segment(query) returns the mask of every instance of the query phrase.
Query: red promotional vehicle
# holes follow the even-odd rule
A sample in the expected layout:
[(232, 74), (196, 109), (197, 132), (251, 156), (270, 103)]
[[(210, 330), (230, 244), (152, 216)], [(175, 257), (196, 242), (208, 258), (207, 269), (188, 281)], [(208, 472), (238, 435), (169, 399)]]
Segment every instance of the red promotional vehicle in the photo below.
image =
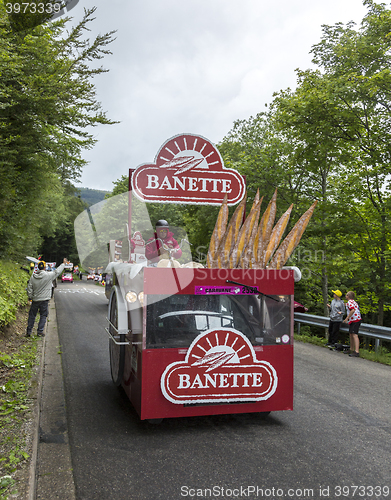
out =
[(266, 413), (272, 411), (293, 409), (293, 306), (294, 270), (266, 270), (158, 268), (144, 266), (131, 280), (124, 268), (114, 272), (114, 285), (111, 290), (109, 305), (110, 364), (113, 382), (123, 387), (141, 419), (159, 419), (171, 417), (253, 412)]
[[(217, 268), (186, 264), (185, 255), (175, 263), (171, 256), (168, 268), (148, 262), (145, 256), (145, 241), (131, 258), (130, 253), (137, 245), (131, 243), (132, 214), (131, 201), (133, 195), (143, 202), (207, 204), (209, 195), (211, 205), (236, 204), (245, 197), (245, 183), (236, 171), (225, 169), (217, 149), (204, 138), (187, 134), (170, 139), (162, 146), (156, 157), (155, 163), (142, 165), (131, 174), (127, 241), (110, 240), (110, 263), (106, 271), (106, 294), (109, 300), (108, 324), (110, 363), (113, 382), (118, 386), (122, 386), (141, 419), (156, 420), (173, 417), (256, 412), (263, 414), (273, 411), (293, 410), (293, 335), (294, 281), (299, 279), (300, 271), (296, 268), (269, 269), (259, 268)], [(112, 213), (119, 214), (122, 203), (113, 200)], [(107, 231), (113, 226), (112, 218), (108, 217)], [(103, 223), (97, 218), (96, 227)], [(185, 236), (180, 244), (188, 243)], [(136, 231), (139, 240), (142, 231)]]

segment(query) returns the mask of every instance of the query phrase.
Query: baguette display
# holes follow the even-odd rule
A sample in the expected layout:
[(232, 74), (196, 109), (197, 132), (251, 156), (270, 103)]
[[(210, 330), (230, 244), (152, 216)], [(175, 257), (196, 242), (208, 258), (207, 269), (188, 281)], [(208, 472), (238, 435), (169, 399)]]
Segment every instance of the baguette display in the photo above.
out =
[(226, 196), (222, 204), (211, 239), (207, 257), (207, 268), (251, 268), (262, 269), (266, 268), (281, 269), (285, 264), (297, 246), (313, 214), (317, 201), (304, 213), (280, 245), (280, 242), (286, 228), (292, 211), (293, 205), (288, 208), (275, 225), (274, 224), (277, 208), (277, 189), (274, 193), (260, 221), (259, 220), (263, 196), (260, 200), (258, 190), (249, 214), (244, 221), (244, 215), (246, 204), (246, 195), (235, 211), (228, 224), (228, 209)]
[(208, 252), (207, 257), (207, 267), (216, 267), (217, 263), (217, 251), (220, 243), (225, 232), (228, 221), (228, 217), (229, 213), (227, 201), (228, 198), (226, 194), (219, 212), (215, 227), (212, 235)]
[(236, 242), (237, 237), (241, 226), (243, 221), (243, 216), (245, 211), (246, 201), (246, 194), (244, 198), (238, 206), (235, 211), (221, 240), (217, 251), (216, 260), (217, 265), (212, 267), (225, 268), (229, 268), (229, 258), (232, 251)]
[(302, 236), (311, 218), (315, 208), (317, 204), (316, 200), (311, 207), (306, 211), (295, 225), (288, 235), (284, 240), (277, 251), (274, 255), (272, 260), (270, 263), (270, 268), (281, 269), (293, 252), (299, 243)]

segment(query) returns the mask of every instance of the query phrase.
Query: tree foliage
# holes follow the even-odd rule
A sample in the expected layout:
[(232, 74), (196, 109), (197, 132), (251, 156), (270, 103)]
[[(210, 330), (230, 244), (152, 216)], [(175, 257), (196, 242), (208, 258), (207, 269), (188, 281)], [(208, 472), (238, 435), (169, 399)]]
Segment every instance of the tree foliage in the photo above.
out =
[(68, 30), (70, 19), (64, 18), (48, 24), (35, 26), (28, 14), (19, 15), (17, 28), (13, 19), (7, 16), (3, 0), (0, 1), (0, 196), (3, 202), (0, 206), (0, 255), (7, 257), (14, 257), (38, 250), (43, 237), (51, 237), (70, 221), (67, 212), (69, 183), (77, 181), (85, 162), (82, 157), (82, 150), (91, 148), (96, 143), (89, 129), (95, 125), (114, 123), (107, 118), (96, 98), (93, 78), (106, 70), (101, 67), (96, 67), (94, 63), (109, 53), (108, 45), (113, 39), (113, 31), (91, 40), (86, 36), (96, 8), (87, 10), (82, 21)]
[(23, 305), (27, 305), (27, 295), (25, 290), (29, 276), (26, 272), (22, 270), (15, 264), (8, 262), (0, 261), (0, 331), (3, 326), (8, 324), (15, 319), (18, 308)]
[(330, 288), (354, 289), (358, 294), (364, 313), (376, 313), (376, 321), (382, 325), (385, 311), (390, 310), (390, 277), (389, 262), (391, 238), (390, 224), (391, 122), (391, 12), (385, 5), (365, 0), (368, 11), (359, 27), (353, 23), (324, 26), (322, 40), (312, 48), (313, 63), (318, 67), (304, 71), (297, 70), (297, 86), (295, 90), (287, 89), (276, 93), (268, 111), (246, 121), (237, 122), (222, 144), (223, 157), (249, 178), (249, 189), (263, 184), (265, 193), (278, 184), (280, 197), (300, 205), (314, 199), (319, 199), (318, 207), (300, 247), (290, 261), (307, 270), (310, 276), (297, 287), (302, 298), (326, 311)]

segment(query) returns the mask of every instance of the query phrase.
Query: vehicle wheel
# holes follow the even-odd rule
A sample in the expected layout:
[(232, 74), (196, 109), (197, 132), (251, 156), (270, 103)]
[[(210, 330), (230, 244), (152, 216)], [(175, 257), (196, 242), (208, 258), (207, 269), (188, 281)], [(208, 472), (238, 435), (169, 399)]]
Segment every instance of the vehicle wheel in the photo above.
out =
[[(123, 377), (125, 358), (125, 345), (117, 345), (111, 338), (109, 342), (110, 366), (111, 370), (111, 376), (113, 381), (116, 386), (120, 386)], [(112, 325), (118, 329), (119, 320), (118, 319), (119, 315), (117, 294), (114, 290), (110, 297), (109, 308), (109, 318), (110, 322), (109, 327), (110, 334), (114, 337), (120, 337), (115, 339), (120, 342), (125, 342), (125, 334), (118, 335)]]

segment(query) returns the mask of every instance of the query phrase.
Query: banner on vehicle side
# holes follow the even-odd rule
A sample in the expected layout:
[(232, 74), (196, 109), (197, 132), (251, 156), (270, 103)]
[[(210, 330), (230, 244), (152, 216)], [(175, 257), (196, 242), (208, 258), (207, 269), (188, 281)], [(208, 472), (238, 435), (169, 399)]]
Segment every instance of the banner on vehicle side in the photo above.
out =
[(132, 172), (131, 186), (132, 190), (138, 198), (145, 202), (221, 205), (226, 193), (228, 198), (228, 205), (234, 205), (241, 201), (245, 193), (245, 180), (236, 170), (225, 168), (222, 158), (216, 147), (207, 139), (199, 135), (187, 134), (180, 134), (166, 141), (161, 147), (156, 156), (154, 164), (143, 164)]
[(229, 328), (209, 330), (197, 336), (187, 352), (185, 361), (171, 363), (165, 370), (161, 378), (161, 389), (165, 398), (175, 404), (250, 402), (261, 401), (269, 398), (275, 393), (278, 383), (277, 371), (268, 361), (257, 361), (254, 349), (247, 337), (237, 330)]
[(215, 286), (209, 285), (211, 286), (195, 286), (195, 295), (249, 295), (247, 294), (255, 295), (259, 295), (260, 292), (256, 286), (252, 287), (247, 286), (243, 285), (235, 286)]

